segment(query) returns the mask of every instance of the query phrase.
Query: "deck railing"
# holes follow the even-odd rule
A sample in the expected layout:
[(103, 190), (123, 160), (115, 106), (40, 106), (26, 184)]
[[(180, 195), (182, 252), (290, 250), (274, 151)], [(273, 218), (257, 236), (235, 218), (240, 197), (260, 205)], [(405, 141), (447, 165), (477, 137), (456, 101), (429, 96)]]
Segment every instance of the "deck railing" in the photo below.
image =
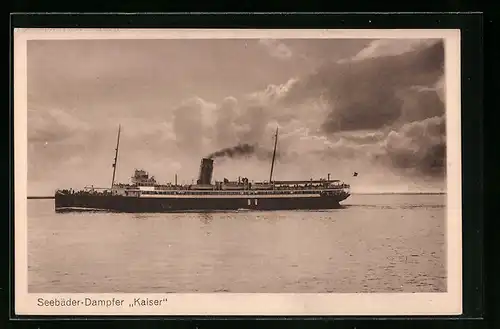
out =
[(248, 193), (251, 194), (304, 194), (314, 192), (332, 191), (342, 193), (349, 193), (350, 188), (350, 184), (341, 184), (334, 186), (301, 186), (282, 186), (278, 187), (274, 186), (269, 189), (253, 189), (246, 185), (240, 189), (221, 189), (214, 185), (213, 189), (196, 189), (196, 186), (186, 185), (157, 185), (153, 191), (139, 191), (139, 186), (119, 184), (112, 189), (110, 188), (86, 187), (82, 190), (64, 189), (57, 189), (55, 194), (74, 195), (109, 195), (126, 194), (126, 192), (138, 192), (142, 194), (186, 194), (193, 195), (210, 194), (214, 193), (227, 195)]

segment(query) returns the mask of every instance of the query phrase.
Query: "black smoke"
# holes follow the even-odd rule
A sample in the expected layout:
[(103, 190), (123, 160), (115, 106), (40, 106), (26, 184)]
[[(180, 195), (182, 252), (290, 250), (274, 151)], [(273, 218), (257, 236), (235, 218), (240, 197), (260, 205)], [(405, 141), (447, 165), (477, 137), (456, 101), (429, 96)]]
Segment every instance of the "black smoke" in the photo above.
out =
[(255, 154), (256, 147), (255, 145), (247, 144), (238, 144), (237, 146), (222, 149), (218, 151), (214, 152), (207, 156), (207, 158), (213, 159), (215, 158), (226, 157), (233, 158), (246, 156)]

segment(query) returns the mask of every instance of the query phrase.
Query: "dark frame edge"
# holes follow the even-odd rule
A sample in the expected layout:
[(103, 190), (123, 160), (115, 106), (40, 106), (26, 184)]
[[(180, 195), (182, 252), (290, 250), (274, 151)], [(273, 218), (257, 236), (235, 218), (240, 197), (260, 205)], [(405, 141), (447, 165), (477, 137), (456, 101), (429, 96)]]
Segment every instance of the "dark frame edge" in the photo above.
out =
[[(482, 168), (483, 148), (476, 145), (482, 145), (482, 116), (479, 110), (474, 114), (468, 114), (468, 118), (464, 117), (465, 108), (477, 108), (479, 103), (482, 109), (483, 67), (482, 63), (475, 67), (471, 67), (471, 58), (482, 58), (482, 40), (473, 39), (483, 33), (483, 20), (481, 14), (476, 13), (467, 15), (458, 15), (454, 17), (467, 17), (468, 24), (473, 27), (466, 28), (468, 37), (461, 36), (462, 68), (462, 111), (462, 131), (469, 131), (462, 135), (463, 191), (466, 184), (471, 184), (471, 189), (466, 193), (462, 192), (464, 200), (464, 217), (471, 216), (482, 219), (482, 206), (477, 206), (483, 202), (477, 198), (482, 197), (483, 191), (483, 181)], [(474, 308), (473, 316), (461, 316), (460, 321), (464, 327), (469, 327), (469, 324), (476, 327), (479, 321), (484, 319), (484, 314), (483, 310), (484, 304), (484, 298), (483, 294), (484, 290), (483, 273), (484, 265), (482, 256), (476, 257), (473, 252), (468, 252), (464, 245), (463, 254), (463, 264), (465, 269), (466, 263), (478, 270), (464, 271), (464, 300), (466, 299), (467, 289), (472, 289), (477, 292), (472, 292), (474, 302), (471, 301), (470, 306), (464, 301), (464, 314), (467, 308)], [(37, 319), (44, 323), (48, 320), (62, 320), (62, 317), (42, 317), (16, 316), (14, 313), (13, 301), (14, 303), (13, 281), (15, 280), (14, 269), (14, 258), (13, 243), (12, 239), (14, 231), (14, 223), (13, 219), (14, 213), (14, 199), (10, 198), (10, 207), (9, 216), (12, 220), (8, 222), (10, 237), (6, 240), (9, 244), (9, 259), (11, 264), (9, 273), (10, 279), (9, 283), (10, 291), (9, 298), (11, 305), (9, 312), (10, 319), (16, 321), (22, 320), (23, 323), (26, 320), (34, 325)], [(466, 238), (466, 234), (474, 235), (470, 248), (473, 247), (477, 250), (483, 251), (482, 243), (483, 229), (483, 225), (481, 220), (475, 222), (467, 221), (467, 226), (464, 220), (462, 227), (464, 233), (463, 237), (465, 242)], [(11, 87), (10, 93), (11, 99), (10, 103), (9, 122), (10, 160), (9, 164), (11, 168), (9, 183), (9, 187), (12, 195), (14, 186), (13, 177), (14, 164), (13, 153), (13, 122), (14, 118), (13, 103), (13, 91)], [(364, 13), (353, 20), (354, 24), (358, 24), (358, 28), (383, 28), (375, 25), (380, 24), (387, 26), (387, 23), (383, 23), (377, 14)], [(339, 317), (329, 318), (318, 318), (320, 326), (326, 320), (332, 320), (336, 322), (336, 325), (345, 325), (349, 327), (358, 323), (359, 327), (367, 325), (367, 321), (372, 321), (372, 318), (362, 317), (353, 317), (339, 319)], [(198, 324), (208, 325), (206, 320), (215, 319), (249, 319), (246, 317), (210, 317), (206, 318), (192, 317), (148, 317), (149, 320), (179, 319), (177, 320), (202, 321)], [(400, 324), (408, 325), (412, 326), (405, 317), (385, 317), (388, 321), (384, 321), (384, 327)], [(450, 319), (449, 317), (436, 317), (439, 328), (448, 327), (448, 324), (457, 323), (457, 320)], [(175, 17), (182, 17), (174, 22), (175, 27), (179, 27), (194, 17), (183, 14)], [(430, 317), (421, 317), (416, 319), (415, 325), (424, 326), (429, 327), (430, 323), (436, 323), (436, 321), (429, 322)], [(65, 18), (61, 19), (57, 25), (63, 25), (68, 24), (67, 28), (73, 26), (76, 16), (70, 16), (69, 21)], [(15, 15), (11, 17), (11, 26), (10, 55), (13, 51), (12, 28), (16, 23), (15, 17), (20, 17)], [(476, 284), (470, 287), (465, 287), (468, 281), (466, 276), (471, 277), (476, 280), (480, 280), (482, 284)], [(114, 16), (121, 20), (127, 20), (122, 27), (137, 23), (129, 19), (128, 15), (126, 16)], [(101, 21), (102, 27), (110, 27), (109, 16), (97, 14), (98, 21), (106, 16), (107, 22)], [(286, 317), (285, 320), (299, 320), (305, 324), (311, 325), (312, 323), (302, 317)], [(48, 16), (38, 16), (36, 24), (41, 24), (39, 17), (48, 17), (49, 25), (52, 18), (65, 16), (53, 15)], [(89, 318), (98, 321), (103, 321), (103, 324), (110, 323), (109, 317)], [(11, 63), (9, 82), (12, 86), (13, 76), (13, 72), (12, 67), (13, 57), (11, 56)], [(249, 23), (249, 16), (238, 16), (243, 18), (243, 22), (240, 27)], [(475, 178), (471, 175), (466, 174), (468, 169), (470, 173), (481, 172), (480, 176)], [(468, 146), (466, 141), (468, 138), (474, 141), (475, 146)], [(257, 317), (261, 319), (260, 324), (263, 325), (268, 322), (266, 317)], [(349, 23), (345, 21), (350, 19), (342, 19), (342, 25), (345, 29)], [(327, 19), (317, 20), (315, 24), (325, 24)], [(398, 23), (392, 25), (401, 24), (406, 19), (403, 17), (399, 17)], [(271, 28), (269, 19), (262, 22), (267, 27)], [(81, 319), (89, 317), (72, 317), (68, 319), (75, 319), (79, 323)], [(131, 317), (112, 317), (117, 320), (124, 319), (131, 319)], [(449, 25), (457, 24), (456, 19), (450, 19)], [(464, 93), (477, 96), (465, 99)], [(464, 49), (469, 49), (469, 55), (464, 56)], [(478, 201), (467, 204), (466, 199), (474, 200)], [(227, 15), (219, 15), (220, 20), (224, 20)], [(288, 16), (288, 20), (293, 20), (293, 16)], [(474, 92), (466, 92), (467, 87)], [(209, 15), (210, 20), (217, 16)], [(476, 161), (471, 160), (465, 161), (467, 157)], [(441, 15), (444, 14), (433, 14), (429, 16)], [(338, 18), (340, 14), (333, 14)], [(78, 27), (86, 24), (77, 24)], [(141, 23), (147, 25), (146, 21)], [(152, 17), (148, 15), (144, 18)], [(469, 40), (464, 43), (464, 39)], [(173, 324), (170, 320), (168, 324)], [(140, 26), (141, 21), (137, 22)], [(469, 113), (473, 112), (469, 109)]]

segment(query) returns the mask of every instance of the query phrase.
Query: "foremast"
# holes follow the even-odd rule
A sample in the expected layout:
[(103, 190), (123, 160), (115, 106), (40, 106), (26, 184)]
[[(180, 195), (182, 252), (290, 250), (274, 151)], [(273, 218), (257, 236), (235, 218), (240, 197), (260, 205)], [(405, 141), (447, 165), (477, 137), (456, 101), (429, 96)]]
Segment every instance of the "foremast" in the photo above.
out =
[(271, 167), (270, 172), (269, 183), (272, 183), (272, 178), (274, 166), (276, 154), (277, 143), (278, 139), (278, 127), (277, 127), (275, 135), (275, 140), (273, 153)]
[(116, 171), (118, 156), (119, 146), (121, 129), (121, 125), (119, 125), (118, 130), (117, 143), (115, 151), (115, 156), (113, 166), (112, 164), (113, 170), (111, 186), (111, 189), (113, 189), (114, 185)]

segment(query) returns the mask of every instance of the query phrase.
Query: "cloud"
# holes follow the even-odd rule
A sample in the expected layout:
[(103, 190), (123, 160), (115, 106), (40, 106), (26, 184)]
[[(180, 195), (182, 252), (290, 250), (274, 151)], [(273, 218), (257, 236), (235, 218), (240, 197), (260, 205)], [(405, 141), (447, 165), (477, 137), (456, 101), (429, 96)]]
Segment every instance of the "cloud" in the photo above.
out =
[(58, 109), (39, 110), (37, 109), (28, 109), (28, 141), (31, 143), (47, 143), (60, 142), (82, 134), (89, 131), (90, 126), (82, 121), (71, 115), (65, 111)]
[(293, 54), (290, 48), (282, 42), (278, 40), (274, 39), (260, 39), (259, 44), (265, 47), (268, 51), (271, 56), (281, 59), (287, 59), (291, 58)]
[[(356, 56), (354, 61), (342, 63), (329, 63), (305, 77), (291, 79), (282, 85), (271, 85), (259, 95), (267, 103), (270, 111), (276, 111), (282, 115), (272, 116), (286, 129), (295, 129), (295, 133), (279, 139), (283, 155), (279, 161), (290, 163), (296, 162), (303, 158), (316, 163), (318, 159), (327, 163), (343, 162), (347, 160), (358, 162), (358, 166), (368, 170), (370, 165), (385, 168), (394, 174), (412, 177), (443, 177), (445, 173), (446, 153), (444, 87), (444, 46), (440, 40), (422, 40), (403, 42), (397, 46), (397, 42), (384, 40), (373, 42)], [(290, 124), (299, 122), (307, 129), (292, 128)], [(307, 119), (320, 123), (321, 129), (314, 130), (315, 125)]]
[(381, 129), (394, 125), (443, 114), (444, 110), (443, 96), (444, 68), (444, 46), (440, 40), (376, 40), (371, 43), (350, 61), (340, 62), (330, 62), (320, 67), (308, 75), (299, 78), (295, 77), (280, 85), (273, 84), (264, 89), (249, 96), (260, 108), (272, 115), (260, 114), (263, 120), (268, 120), (270, 116), (280, 124), (287, 124), (294, 120), (304, 121), (304, 125), (315, 126), (314, 118), (322, 122), (321, 129), (328, 134), (349, 131)]
[(98, 122), (91, 123), (79, 118), (70, 112), (57, 109), (36, 108), (28, 111), (28, 178), (30, 182), (43, 181), (50, 182), (50, 194), (55, 187), (75, 185), (81, 187), (92, 183), (108, 185), (110, 180), (111, 166), (113, 161), (118, 123), (122, 124), (119, 159), (119, 172), (129, 173), (136, 167), (145, 166), (159, 168), (154, 165), (158, 163), (162, 169), (167, 168), (166, 163), (172, 162), (171, 155), (175, 154), (174, 135), (172, 125), (167, 122), (155, 122), (150, 120), (138, 118), (122, 118), (118, 121), (113, 118), (103, 118)]
[(238, 143), (257, 143), (272, 148), (272, 135), (276, 126), (281, 128), (279, 147), (281, 154), (279, 161), (290, 166), (305, 166), (322, 162), (335, 164), (346, 161), (362, 162), (357, 167), (381, 166), (397, 175), (442, 177), (444, 173), (445, 153), (444, 105), (442, 96), (443, 84), (444, 49), (442, 43), (434, 40), (428, 41), (404, 42), (398, 47), (392, 46), (395, 41), (372, 42), (354, 61), (342, 63), (331, 62), (305, 77), (291, 79), (280, 85), (270, 85), (262, 91), (253, 93), (241, 102), (233, 98), (225, 105), (219, 107), (219, 117), (225, 117), (219, 137), (230, 132)]
[(248, 99), (257, 102), (270, 104), (282, 101), (287, 97), (290, 97), (290, 92), (293, 87), (299, 82), (299, 78), (292, 78), (282, 84), (270, 84), (263, 90), (253, 93), (248, 96)]
[(204, 100), (198, 97), (193, 97), (183, 102), (173, 109), (173, 128), (176, 139), (178, 150), (199, 154), (203, 154), (203, 144), (204, 128), (206, 124), (213, 124), (212, 119), (213, 118), (212, 113), (214, 111), (215, 105)]
[(237, 140), (236, 132), (236, 128), (234, 124), (235, 119), (240, 115), (238, 107), (238, 102), (236, 98), (232, 97), (226, 97), (216, 109), (216, 122), (214, 128), (214, 137), (218, 145), (222, 147), (228, 147), (234, 144)]
[(63, 174), (59, 171), (66, 166), (70, 167), (82, 162), (81, 153), (86, 152), (88, 143), (96, 141), (89, 137), (89, 132), (91, 132), (91, 127), (83, 121), (68, 113), (60, 109), (44, 109), (32, 107), (28, 110), (28, 120), (27, 124), (28, 132), (28, 177), (30, 180), (43, 179), (52, 175)]
[(398, 121), (403, 123), (416, 121), (443, 115), (445, 111), (444, 103), (436, 89), (432, 88), (418, 86), (414, 86), (406, 89), (402, 89), (397, 92), (397, 97), (402, 100), (400, 114)]
[(358, 61), (373, 58), (395, 56), (400, 55), (429, 47), (442, 41), (439, 39), (379, 39), (371, 42), (371, 43), (352, 58), (344, 61), (344, 62), (351, 61)]
[[(308, 76), (293, 84), (282, 100), (286, 103), (296, 103), (299, 99), (303, 102), (309, 99), (322, 99), (328, 107), (327, 112), (327, 118), (323, 124), (324, 131), (329, 133), (370, 129), (379, 129), (395, 123), (403, 115), (403, 107), (405, 100), (400, 96), (415, 86), (432, 86), (444, 75), (444, 45), (439, 42), (427, 47), (420, 47), (413, 51), (399, 55), (383, 56), (350, 62), (342, 63), (329, 63)], [(444, 112), (444, 105), (439, 106), (439, 102), (434, 102), (435, 114), (439, 111)], [(417, 96), (432, 98), (432, 92)]]
[(391, 131), (384, 142), (380, 159), (383, 161), (389, 161), (393, 167), (407, 170), (421, 174), (435, 176), (435, 175), (442, 176), (445, 174), (446, 164), (446, 138), (445, 117), (433, 117), (421, 121), (417, 121), (405, 124), (399, 131)]

